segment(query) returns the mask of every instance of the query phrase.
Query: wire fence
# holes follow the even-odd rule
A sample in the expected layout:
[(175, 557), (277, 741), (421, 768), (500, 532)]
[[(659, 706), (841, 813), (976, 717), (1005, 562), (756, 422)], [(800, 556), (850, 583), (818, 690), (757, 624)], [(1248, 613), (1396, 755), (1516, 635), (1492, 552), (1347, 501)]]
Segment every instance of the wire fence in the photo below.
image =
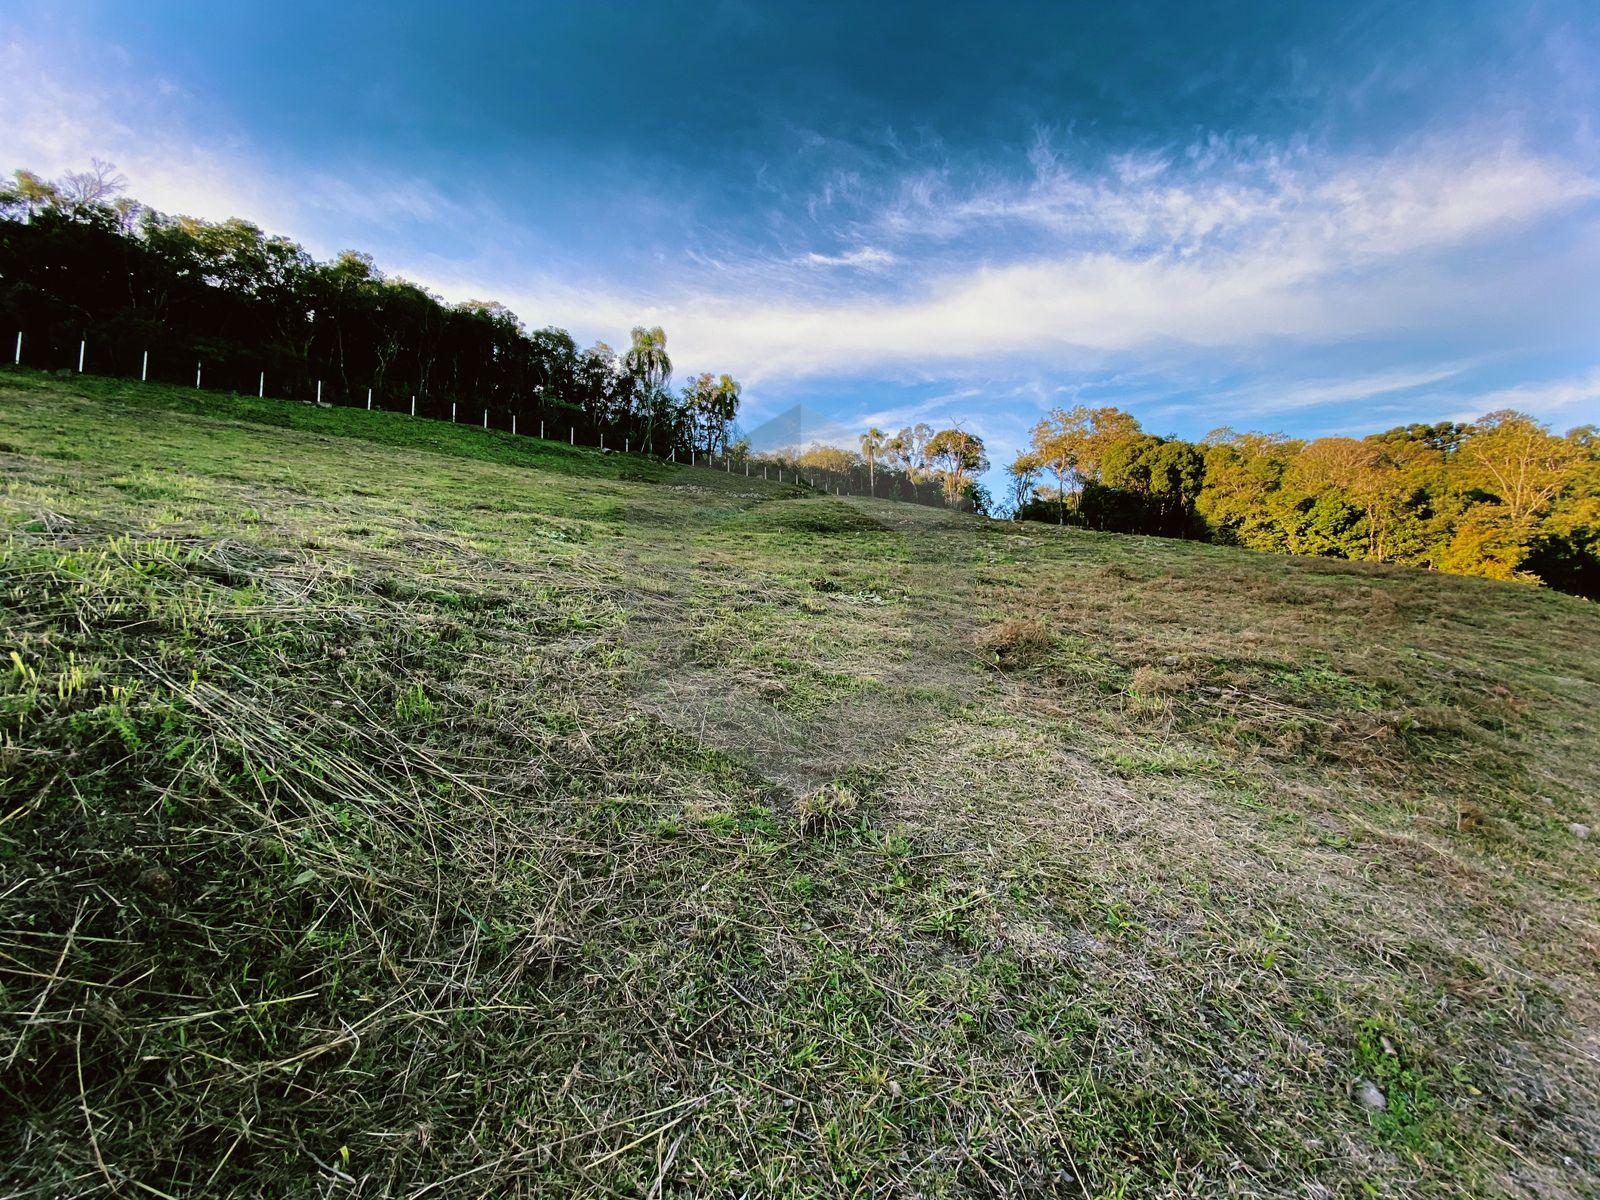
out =
[(539, 398), (530, 403), (465, 404), (374, 385), (355, 392), (330, 386), (322, 379), (305, 382), (306, 396), (279, 395), (266, 368), (247, 369), (237, 362), (208, 362), (205, 358), (183, 359), (181, 369), (175, 370), (171, 358), (154, 357), (147, 348), (135, 355), (99, 351), (84, 337), (71, 346), (46, 339), (42, 350), (19, 329), (11, 342), (11, 366), (64, 375), (88, 374), (191, 387), (195, 390), (311, 404), (326, 408), (347, 407), (400, 414), (593, 449), (606, 453), (634, 455), (837, 495), (855, 494), (846, 479), (834, 473), (803, 468), (790, 457), (737, 454), (673, 445), (662, 452), (646, 439)]
[(487, 403), (445, 399), (379, 381), (356, 389), (289, 369), (281, 371), (290, 386), (280, 390), (274, 365), (249, 360), (232, 349), (226, 354), (207, 354), (202, 346), (171, 346), (134, 349), (125, 338), (64, 340), (57, 332), (30, 335), (26, 329), (14, 333), (10, 365), (69, 375), (82, 374), (126, 378), (217, 393), (395, 413), (590, 448), (607, 453), (631, 454), (841, 496), (864, 496), (936, 507), (946, 507), (942, 486), (866, 463), (842, 472), (801, 464), (799, 449), (775, 454), (722, 452), (672, 444), (661, 451), (654, 436), (606, 422), (535, 389), (533, 399), (498, 397)]

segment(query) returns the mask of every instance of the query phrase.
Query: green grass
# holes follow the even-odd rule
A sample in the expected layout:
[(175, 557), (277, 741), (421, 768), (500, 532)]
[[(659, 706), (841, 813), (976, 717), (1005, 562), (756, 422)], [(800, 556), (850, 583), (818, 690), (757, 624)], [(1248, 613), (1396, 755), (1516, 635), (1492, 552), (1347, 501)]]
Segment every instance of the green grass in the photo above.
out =
[(79, 378), (0, 372), (0, 1188), (6, 1195), (1579, 1196), (1600, 1188), (1600, 1069), (1594, 1057), (1600, 870), (1569, 822), (1596, 824), (1600, 609), (1566, 596), (1482, 581), (979, 520), (393, 416)]

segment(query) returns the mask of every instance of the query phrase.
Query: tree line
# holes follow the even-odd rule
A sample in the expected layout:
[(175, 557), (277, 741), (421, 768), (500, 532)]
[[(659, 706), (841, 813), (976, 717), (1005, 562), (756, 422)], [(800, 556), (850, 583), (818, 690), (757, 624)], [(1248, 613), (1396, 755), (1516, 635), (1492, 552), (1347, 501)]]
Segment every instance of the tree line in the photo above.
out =
[(567, 429), (592, 445), (599, 435), (650, 453), (727, 453), (741, 399), (740, 385), (727, 374), (699, 374), (672, 391), (672, 364), (661, 327), (637, 327), (621, 353), (601, 341), (582, 349), (560, 328), (529, 329), (499, 302), (472, 300), (452, 305), (413, 282), (381, 272), (370, 256), (352, 250), (320, 263), (298, 244), (238, 218), (217, 222), (160, 213), (124, 195), (126, 182), (111, 165), (98, 162), (53, 181), (21, 169), (0, 186), (0, 320), (21, 333), (31, 361), (64, 366), (76, 363), (80, 345), (87, 343), (91, 371), (189, 383), (202, 366), (207, 386), (253, 394), (266, 378), (274, 395), (364, 404), (369, 389), (379, 407), (405, 409), (414, 402), (418, 415), (444, 416), (458, 403), (503, 425), (513, 415)]
[(1588, 424), (1558, 435), (1530, 416), (1506, 409), (1473, 421), (1406, 425), (1362, 438), (1330, 437), (1308, 440), (1221, 427), (1197, 442), (1148, 434), (1133, 415), (1110, 406), (1052, 410), (1032, 428), (1028, 443), (1005, 469), (1006, 493), (996, 502), (976, 478), (990, 468), (981, 438), (918, 424), (889, 437), (876, 427), (859, 436), (859, 450), (813, 449), (799, 461), (843, 480), (851, 491), (940, 502), (1000, 516), (1117, 532), (1194, 539), (1276, 553), (1402, 563), (1446, 572), (1541, 584), (1600, 600), (1600, 431)]
[(1527, 414), (1498, 410), (1475, 421), (1407, 425), (1365, 437), (1328, 437), (1309, 440), (1220, 428), (1196, 443), (1147, 434), (1133, 416), (1116, 408), (1053, 410), (1033, 428), (1029, 444), (1007, 468), (1011, 507), (1019, 518), (1125, 532), (1194, 538), (1274, 552), (1400, 563), (1455, 573), (1538, 583), (1600, 599), (1600, 436), (1591, 424), (1557, 435)]
[(875, 427), (859, 436), (859, 449), (812, 447), (796, 461), (848, 492), (947, 505), (994, 515), (1109, 531), (1193, 539), (1280, 553), (1402, 563), (1448, 572), (1535, 583), (1600, 600), (1600, 432), (1586, 424), (1559, 436), (1527, 414), (1500, 410), (1469, 423), (1412, 424), (1363, 438), (1331, 437), (1309, 440), (1221, 428), (1197, 442), (1146, 433), (1134, 416), (1115, 407), (1053, 410), (1032, 429), (1028, 444), (1006, 468), (1007, 493), (996, 501), (977, 478), (990, 468), (982, 438), (961, 430), (915, 425), (889, 436)]
[(891, 435), (875, 427), (859, 437), (859, 452), (828, 445), (814, 445), (792, 456), (793, 463), (820, 478), (822, 483), (844, 492), (987, 513), (993, 502), (978, 478), (991, 467), (982, 438), (957, 428), (937, 430), (920, 422)]
[(813, 447), (797, 460), (849, 492), (948, 505), (1000, 516), (1117, 532), (1200, 540), (1270, 552), (1399, 563), (1447, 572), (1534, 583), (1600, 600), (1600, 432), (1588, 424), (1558, 435), (1527, 414), (1499, 410), (1473, 421), (1406, 425), (1362, 438), (1328, 437), (1311, 440), (1221, 428), (1196, 442), (1146, 433), (1135, 416), (1114, 407), (1054, 409), (1032, 428), (1028, 443), (1005, 469), (1006, 493), (996, 501), (977, 478), (990, 468), (982, 439), (965, 431), (914, 425), (889, 436), (875, 427), (859, 436), (859, 448)]

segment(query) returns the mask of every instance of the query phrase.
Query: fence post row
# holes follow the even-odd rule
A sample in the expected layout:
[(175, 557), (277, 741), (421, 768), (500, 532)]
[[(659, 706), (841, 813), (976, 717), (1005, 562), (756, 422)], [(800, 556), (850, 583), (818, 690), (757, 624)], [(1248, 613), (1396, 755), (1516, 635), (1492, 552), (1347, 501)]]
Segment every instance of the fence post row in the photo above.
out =
[[(25, 332), (18, 329), (13, 350), (13, 364), (20, 367)], [(85, 373), (87, 364), (87, 337), (79, 341), (78, 372)], [(148, 382), (150, 351), (146, 349), (141, 352), (140, 382)], [(258, 376), (257, 397), (265, 399), (266, 373), (263, 369)], [(203, 361), (196, 361), (195, 389), (201, 388), (203, 380)], [(761, 463), (761, 479), (770, 482), (774, 468), (770, 463)], [(510, 431), (515, 436), (519, 431), (519, 416), (513, 411), (510, 415)], [(409, 399), (409, 415), (414, 418), (417, 414), (417, 393), (411, 393)], [(365, 407), (371, 412), (374, 405), (374, 388), (368, 386)], [(813, 489), (817, 486), (796, 473), (794, 483)], [(690, 466), (700, 466), (698, 453), (692, 446), (689, 451)], [(316, 403), (323, 404), (323, 380), (317, 379)], [(568, 440), (570, 445), (576, 446), (576, 426), (568, 425)], [(716, 469), (717, 455), (708, 452), (705, 465), (710, 469)], [(733, 460), (724, 455), (723, 466), (725, 473), (733, 474)], [(631, 435), (624, 435), (623, 454), (632, 453)], [(481, 422), (483, 429), (489, 429), (489, 409), (483, 408)], [(747, 457), (743, 463), (743, 473), (746, 478), (752, 477), (751, 462)], [(451, 401), (451, 422), (458, 422), (458, 402)], [(539, 439), (547, 438), (546, 420), (539, 421)], [(599, 449), (605, 450), (605, 434), (602, 429), (597, 435)], [(677, 463), (677, 450), (675, 446), (669, 449), (668, 462)], [(784, 483), (784, 469), (779, 465), (776, 469), (776, 482)], [(847, 487), (836, 483), (833, 488), (836, 495), (843, 496)], [(646, 446), (644, 453), (653, 453), (653, 447)], [(849, 489), (851, 496), (855, 493), (852, 485)]]

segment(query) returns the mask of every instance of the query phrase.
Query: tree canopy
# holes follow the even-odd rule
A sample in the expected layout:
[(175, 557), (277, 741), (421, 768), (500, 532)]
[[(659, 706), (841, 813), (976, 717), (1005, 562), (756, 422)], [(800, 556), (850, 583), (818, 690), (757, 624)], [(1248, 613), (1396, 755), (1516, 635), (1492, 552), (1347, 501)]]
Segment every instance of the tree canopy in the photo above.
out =
[(727, 445), (740, 400), (740, 386), (727, 375), (715, 376), (708, 391), (697, 382), (678, 397), (668, 391), (673, 368), (662, 327), (635, 327), (621, 356), (602, 341), (583, 350), (560, 328), (528, 329), (517, 315), (493, 299), (448, 303), (413, 282), (383, 273), (369, 256), (352, 250), (320, 263), (296, 243), (239, 218), (216, 222), (154, 212), (120, 194), (126, 183), (111, 164), (97, 162), (54, 182), (24, 170), (0, 185), (0, 321), (23, 332), (27, 361), (66, 366), (86, 341), (89, 369), (174, 382), (191, 380), (199, 363), (210, 386), (309, 398), (320, 391), (332, 401), (363, 402), (369, 388), (380, 406), (407, 407), (414, 397), (419, 415), (446, 415), (455, 404), (505, 421), (513, 414), (580, 431), (586, 442), (603, 435), (656, 453)]
[(1600, 452), (1589, 426), (1559, 436), (1526, 414), (1493, 412), (1472, 423), (1413, 424), (1363, 438), (1329, 437), (1304, 442), (1277, 435), (1219, 429), (1197, 443), (1147, 434), (1132, 415), (1113, 409), (1076, 408), (1049, 413), (1009, 468), (1015, 516), (1111, 530), (1199, 538), (1267, 551), (1398, 562), (1459, 573), (1538, 582), (1600, 599)]

